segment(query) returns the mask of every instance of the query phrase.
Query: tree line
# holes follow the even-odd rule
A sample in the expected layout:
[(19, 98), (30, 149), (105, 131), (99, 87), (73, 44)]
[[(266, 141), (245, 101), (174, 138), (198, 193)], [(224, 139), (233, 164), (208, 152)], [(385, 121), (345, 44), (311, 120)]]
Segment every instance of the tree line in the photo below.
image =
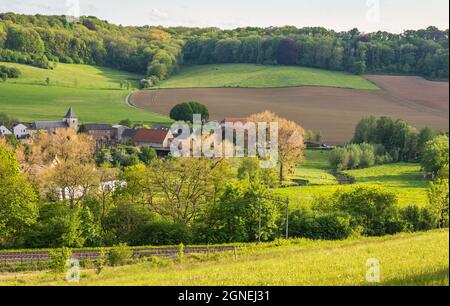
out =
[(297, 65), (332, 70), (339, 70), (359, 74), (368, 72), (373, 73), (386, 73), (417, 74), (432, 78), (448, 79), (448, 30), (442, 31), (434, 27), (430, 27), (424, 30), (414, 31), (406, 31), (401, 34), (394, 34), (383, 32), (364, 34), (355, 29), (345, 32), (337, 32), (320, 28), (305, 28), (286, 27), (265, 29), (253, 28), (248, 28), (229, 31), (218, 31), (211, 33), (207, 33), (188, 39), (183, 50), (185, 63), (194, 64), (239, 63), (251, 63), (267, 65)]
[(435, 27), (414, 31), (406, 31), (400, 34), (394, 34), (380, 31), (375, 33), (362, 33), (356, 29), (340, 32), (318, 27), (312, 28), (281, 27), (259, 28), (248, 27), (231, 30), (222, 30), (217, 28), (155, 27), (151, 26), (137, 27), (126, 27), (113, 25), (93, 17), (82, 17), (79, 23), (69, 23), (64, 16), (31, 16), (9, 13), (0, 15), (0, 60), (33, 64), (40, 67), (51, 67), (50, 61), (70, 63), (82, 63), (106, 66), (138, 73), (147, 74), (152, 85), (176, 72), (182, 64), (249, 63), (268, 65), (297, 65), (332, 70), (346, 71), (357, 74), (372, 73), (416, 74), (435, 79), (448, 79), (448, 30), (442, 31)]
[(360, 120), (355, 129), (354, 136), (350, 144), (343, 147), (337, 148), (331, 152), (329, 160), (331, 166), (337, 170), (344, 170), (369, 167), (394, 162), (421, 162), (424, 172), (433, 177), (439, 177), (448, 178), (449, 153), (449, 146), (448, 133), (437, 132), (427, 127), (418, 130), (401, 119), (395, 120), (389, 117), (382, 116), (382, 117), (369, 116)]

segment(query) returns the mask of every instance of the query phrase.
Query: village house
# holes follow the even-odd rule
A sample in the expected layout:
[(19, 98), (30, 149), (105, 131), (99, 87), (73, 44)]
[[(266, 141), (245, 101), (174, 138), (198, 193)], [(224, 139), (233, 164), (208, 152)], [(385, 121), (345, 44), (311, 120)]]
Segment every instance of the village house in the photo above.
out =
[[(13, 126), (12, 134), (18, 139), (23, 139), (27, 138), (40, 131), (45, 131), (49, 133), (53, 133), (56, 129), (72, 129), (76, 131), (78, 130), (78, 120), (72, 108), (70, 107), (62, 121), (38, 121), (31, 123), (33, 124), (18, 123)], [(9, 130), (2, 126), (0, 134), (8, 135)]]
[(113, 125), (105, 124), (85, 124), (80, 127), (79, 132), (81, 133), (85, 133), (91, 136), (96, 141), (110, 141), (114, 139), (114, 130), (112, 126)]
[(99, 124), (85, 124), (80, 127), (79, 132), (88, 134), (95, 140), (98, 147), (102, 147), (109, 146), (120, 143), (125, 143), (129, 141), (132, 137), (134, 130), (133, 130), (121, 125)]
[(166, 153), (170, 152), (170, 145), (174, 137), (169, 128), (155, 128), (153, 129), (137, 129), (134, 134), (132, 139), (134, 144), (139, 147), (148, 146), (153, 148), (159, 153)]
[(0, 125), (0, 136), (9, 136), (14, 134), (7, 128), (3, 125)]
[(128, 144), (133, 143), (133, 138), (136, 131), (135, 129), (125, 128), (122, 133), (121, 136), (121, 143)]
[(23, 139), (29, 136), (29, 127), (26, 125), (22, 123), (18, 123), (13, 126), (13, 132), (14, 136), (18, 139)]

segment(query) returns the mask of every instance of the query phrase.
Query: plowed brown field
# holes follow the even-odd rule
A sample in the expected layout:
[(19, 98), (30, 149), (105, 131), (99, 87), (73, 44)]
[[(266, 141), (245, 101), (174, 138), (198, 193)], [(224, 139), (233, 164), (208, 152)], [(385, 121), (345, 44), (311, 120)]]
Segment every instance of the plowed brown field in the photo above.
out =
[(221, 120), (227, 117), (243, 117), (266, 110), (272, 111), (283, 117), (296, 121), (306, 128), (316, 131), (323, 131), (324, 141), (330, 144), (339, 144), (347, 142), (351, 139), (356, 124), (362, 117), (370, 115), (385, 115), (406, 120), (413, 125), (419, 128), (427, 126), (440, 130), (448, 131), (449, 121), (449, 82), (432, 82), (416, 77), (378, 76), (368, 76), (368, 79), (379, 85), (383, 90), (375, 91), (329, 88), (313, 87), (256, 89), (238, 88), (207, 88), (146, 90), (135, 93), (131, 98), (131, 103), (137, 107), (161, 114), (168, 115), (172, 107), (180, 102), (197, 101), (207, 106), (210, 112), (212, 120)]

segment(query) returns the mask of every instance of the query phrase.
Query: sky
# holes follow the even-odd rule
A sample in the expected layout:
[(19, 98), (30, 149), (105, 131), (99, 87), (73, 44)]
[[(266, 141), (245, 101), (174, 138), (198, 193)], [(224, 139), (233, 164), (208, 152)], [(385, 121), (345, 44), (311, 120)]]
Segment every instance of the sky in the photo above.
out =
[(97, 0), (93, 1), (83, 0), (0, 0), (0, 12), (11, 12), (29, 14), (62, 15), (86, 15), (95, 16), (115, 24), (130, 25), (152, 25), (175, 26), (208, 27), (212, 26), (226, 29), (249, 26), (257, 26), (262, 27), (291, 25), (299, 27), (312, 26), (321, 26), (339, 31), (351, 29), (355, 27), (366, 33), (381, 30), (400, 34), (403, 30), (425, 28), (431, 25), (444, 29), (449, 28), (449, 0), (307, 0), (170, 0)]

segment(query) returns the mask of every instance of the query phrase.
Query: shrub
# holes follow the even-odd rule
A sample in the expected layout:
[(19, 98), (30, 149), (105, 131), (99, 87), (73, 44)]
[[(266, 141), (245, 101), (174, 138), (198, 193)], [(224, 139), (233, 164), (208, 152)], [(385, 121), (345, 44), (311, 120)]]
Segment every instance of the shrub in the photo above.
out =
[(340, 240), (348, 238), (352, 233), (352, 228), (350, 225), (350, 217), (348, 214), (336, 212), (327, 212), (329, 213), (308, 210), (306, 209), (293, 212), (290, 216), (289, 228), (291, 237), (302, 238), (328, 240)]
[(121, 243), (111, 248), (109, 252), (108, 253), (108, 261), (111, 266), (119, 266), (127, 264), (130, 259), (131, 259), (132, 255), (132, 250), (125, 244)]
[(180, 245), (179, 243), (178, 252), (178, 259), (181, 264), (184, 260), (184, 258), (185, 254), (184, 256), (185, 247), (183, 243), (181, 243)]
[(336, 148), (330, 153), (329, 158), (329, 162), (331, 167), (337, 170), (344, 170), (348, 169), (349, 161), (349, 155), (347, 150), (343, 148)]
[(388, 234), (392, 234), (402, 231), (402, 225), (399, 216), (399, 211), (397, 207), (397, 200), (396, 195), (390, 192), (386, 191), (379, 187), (363, 186), (359, 186), (350, 191), (344, 192), (339, 192), (335, 194), (335, 198), (336, 208), (341, 211), (347, 213), (351, 216), (351, 223), (352, 227), (362, 226), (364, 235), (371, 236), (382, 236)]
[(420, 208), (414, 205), (412, 205), (401, 209), (400, 214), (401, 212), (401, 218), (404, 224), (404, 230), (412, 232), (419, 231), (425, 231), (430, 230), (436, 227), (436, 220), (432, 213), (429, 209), (425, 208)]
[(433, 214), (437, 220), (438, 226), (440, 228), (444, 228), (449, 226), (449, 181), (446, 179), (438, 179), (433, 183), (431, 183), (428, 192), (428, 196), (430, 209)]
[(17, 78), (21, 75), (21, 71), (18, 69), (14, 67), (12, 67), (0, 66), (0, 74), (5, 76), (8, 78)]
[(54, 273), (65, 273), (67, 270), (67, 262), (71, 257), (72, 253), (70, 249), (66, 248), (62, 248), (61, 250), (50, 250), (49, 252), (50, 260), (48, 266), (50, 270)]
[(362, 168), (374, 166), (376, 164), (380, 165), (383, 164), (390, 163), (394, 160), (391, 155), (387, 153), (383, 145), (361, 143), (363, 144), (354, 144), (341, 148), (337, 148), (331, 152), (329, 159), (330, 166), (339, 171), (344, 170)]
[[(258, 201), (258, 194), (265, 194), (267, 191), (263, 185), (253, 185), (247, 181), (226, 186), (224, 193), (213, 208), (208, 219), (210, 225), (206, 226), (202, 229), (203, 233), (196, 233), (196, 237), (200, 237), (204, 238), (203, 242), (214, 243), (250, 242), (258, 240), (260, 234), (262, 241), (268, 241), (272, 240), (278, 236), (279, 224), (276, 223), (280, 220), (280, 204), (272, 201), (264, 200)], [(261, 233), (259, 231), (259, 207), (261, 207)]]
[(105, 251), (103, 250), (101, 250), (98, 258), (95, 262), (95, 264), (96, 274), (99, 275), (103, 270), (107, 262), (107, 255)]
[(182, 243), (189, 244), (191, 240), (191, 231), (189, 227), (184, 224), (175, 223), (162, 220), (164, 221), (155, 221), (149, 222), (139, 227), (133, 234), (131, 243), (134, 245), (176, 245)]
[(439, 135), (434, 138), (426, 143), (422, 156), (421, 164), (426, 172), (431, 173), (437, 174), (443, 168), (448, 167), (449, 161), (449, 137), (446, 135)]
[(173, 262), (164, 259), (156, 256), (154, 256), (151, 258), (150, 265), (156, 268), (163, 267), (167, 267), (171, 265), (172, 265)]

